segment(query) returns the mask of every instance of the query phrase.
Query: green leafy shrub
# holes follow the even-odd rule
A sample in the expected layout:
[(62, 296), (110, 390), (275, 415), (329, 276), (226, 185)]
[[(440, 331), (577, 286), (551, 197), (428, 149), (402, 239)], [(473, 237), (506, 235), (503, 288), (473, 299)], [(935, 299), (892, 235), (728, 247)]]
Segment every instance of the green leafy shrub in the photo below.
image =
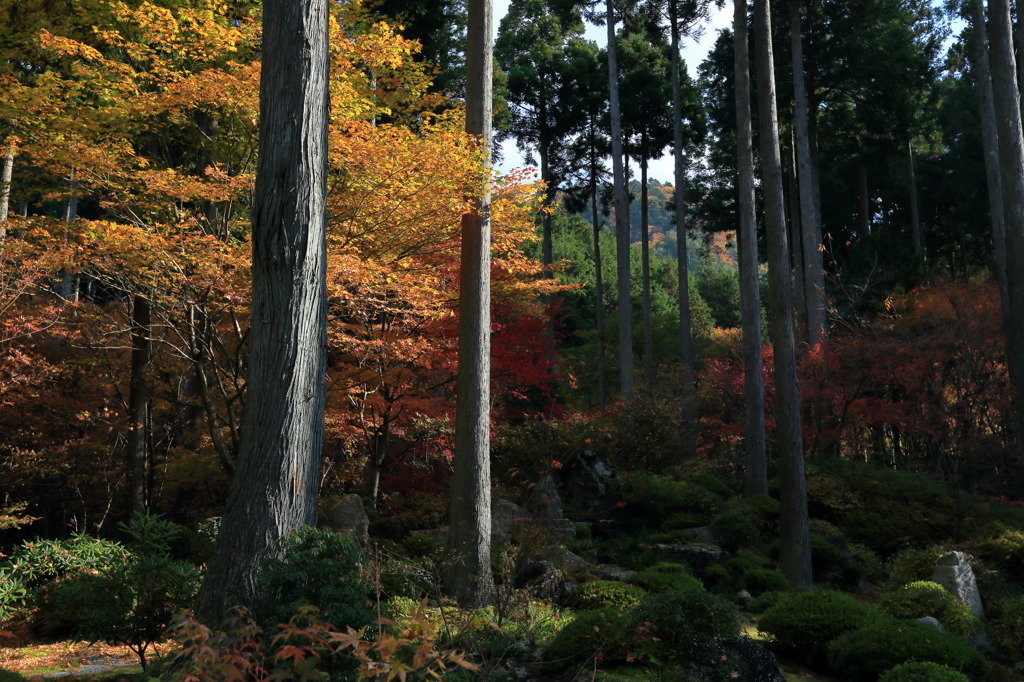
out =
[(880, 619), (858, 630), (845, 633), (834, 640), (828, 647), (829, 661), (835, 669), (854, 679), (863, 680), (875, 680), (886, 670), (903, 663), (913, 661), (938, 663), (962, 672), (973, 680), (981, 679), (989, 666), (984, 657), (963, 639), (947, 632), (942, 632), (928, 625), (909, 620)]
[(897, 619), (914, 619), (930, 616), (939, 620), (945, 628), (954, 634), (966, 637), (976, 634), (984, 627), (967, 605), (940, 585), (929, 581), (913, 581), (893, 592), (884, 594), (879, 603), (882, 612), (889, 617)]
[(1015, 576), (1020, 581), (1024, 581), (1024, 539), (1024, 532), (1017, 530), (1006, 530), (998, 536), (985, 541), (979, 549), (979, 553), (983, 559), (999, 567), (1009, 576)]
[(686, 659), (696, 638), (708, 639), (735, 636), (739, 631), (737, 606), (729, 601), (699, 588), (646, 595), (636, 613), (637, 629), (642, 638), (638, 644), (639, 651), (654, 659), (673, 658)]
[(916, 661), (898, 665), (882, 674), (878, 682), (970, 682), (969, 678), (957, 671), (947, 666), (932, 662), (924, 662)]
[(0, 570), (0, 623), (9, 619), (27, 605), (29, 594), (28, 587), (17, 571), (12, 566), (2, 566)]
[(736, 551), (739, 547), (748, 545), (757, 539), (759, 535), (758, 526), (744, 515), (737, 511), (726, 510), (717, 515), (710, 523), (710, 528), (715, 538), (722, 547), (731, 552)]
[(629, 578), (629, 582), (642, 588), (648, 592), (664, 592), (672, 590), (703, 589), (703, 585), (697, 577), (692, 576), (684, 565), (670, 562), (659, 562), (635, 573)]
[(27, 682), (27, 679), (18, 673), (13, 671), (0, 669), (0, 682)]
[(645, 593), (644, 589), (635, 585), (616, 581), (598, 580), (584, 583), (574, 586), (569, 598), (569, 605), (573, 608), (584, 611), (607, 608), (626, 610), (634, 608), (640, 604), (641, 599)]
[(605, 662), (625, 661), (628, 654), (633, 633), (632, 626), (635, 620), (630, 613), (618, 609), (608, 608), (577, 613), (575, 618), (558, 632), (547, 647), (547, 658), (553, 662), (569, 662), (589, 658), (600, 652)]
[(1024, 596), (1017, 596), (1000, 601), (998, 611), (989, 623), (990, 629), (996, 644), (1011, 658), (1019, 658), (1024, 656)]
[(779, 520), (780, 508), (778, 500), (766, 495), (735, 498), (729, 501), (728, 505), (730, 509), (743, 515), (756, 525), (760, 534), (773, 534)]
[(129, 552), (119, 543), (90, 536), (83, 533), (78, 533), (65, 540), (40, 540), (26, 541), (11, 554), (7, 563), (30, 590), (63, 577), (96, 571), (126, 558)]
[(623, 489), (623, 497), (626, 504), (621, 510), (621, 520), (626, 525), (656, 527), (661, 525), (663, 520), (678, 512), (686, 512), (701, 515), (705, 522), (721, 509), (723, 503), (722, 498), (698, 486), (643, 472), (633, 472), (622, 477)]
[(772, 636), (775, 642), (786, 650), (802, 654), (810, 660), (814, 660), (824, 654), (826, 645), (835, 638), (847, 632), (861, 628), (877, 620), (879, 616), (872, 607), (844, 593), (827, 590), (813, 590), (787, 594), (780, 602), (762, 613), (758, 629)]
[(886, 565), (886, 569), (889, 577), (886, 583), (887, 589), (895, 589), (911, 582), (931, 579), (936, 565), (943, 552), (936, 546), (923, 549), (917, 548), (908, 548), (900, 551), (892, 557)]
[(706, 514), (689, 512), (678, 512), (669, 516), (660, 526), (662, 530), (668, 531), (689, 529), (702, 526), (708, 522), (708, 518)]
[(742, 581), (744, 589), (748, 590), (754, 597), (767, 592), (788, 590), (789, 584), (788, 578), (776, 569), (772, 569), (761, 568), (757, 569), (752, 569), (744, 573), (742, 577)]
[(686, 477), (687, 482), (701, 487), (710, 492), (720, 496), (726, 500), (732, 497), (737, 493), (729, 485), (713, 474), (705, 471)]
[(147, 667), (146, 652), (153, 643), (160, 640), (175, 614), (191, 605), (198, 587), (199, 573), (190, 563), (173, 559), (171, 555), (171, 544), (183, 534), (184, 529), (158, 516), (136, 513), (128, 522), (118, 525), (128, 538), (127, 556), (91, 572), (82, 574), (57, 586), (53, 596), (54, 605), (76, 624), (80, 635), (89, 640), (126, 645), (139, 657), (143, 670)]
[(313, 605), (319, 609), (323, 619), (339, 628), (349, 626), (357, 629), (372, 622), (373, 616), (369, 601), (370, 587), (363, 569), (369, 560), (353, 538), (341, 536), (331, 531), (307, 526), (299, 529), (285, 537), (283, 543), (283, 558), (268, 560), (264, 567), (263, 577), (266, 597), (256, 606), (257, 620), (265, 627), (287, 622), (303, 606)]
[(781, 591), (767, 591), (755, 597), (747, 606), (747, 610), (751, 613), (760, 614), (775, 606), (786, 597), (786, 593)]

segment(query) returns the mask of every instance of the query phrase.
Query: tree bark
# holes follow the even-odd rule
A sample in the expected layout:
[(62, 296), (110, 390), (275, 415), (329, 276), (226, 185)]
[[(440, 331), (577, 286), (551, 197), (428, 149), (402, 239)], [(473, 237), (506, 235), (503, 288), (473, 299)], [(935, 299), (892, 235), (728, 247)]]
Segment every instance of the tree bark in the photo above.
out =
[(677, 244), (680, 357), (682, 366), (683, 436), (684, 457), (696, 455), (696, 410), (694, 366), (694, 352), (692, 336), (692, 319), (689, 292), (685, 189), (686, 184), (683, 145), (680, 39), (678, 0), (671, 0), (670, 7), (672, 54), (672, 84), (674, 145), (674, 201)]
[(999, 144), (999, 155), (1002, 183), (1005, 235), (1007, 283), (1007, 298), (1010, 306), (1009, 325), (1006, 331), (1007, 357), (1013, 396), (1016, 450), (1022, 475), (1024, 475), (1024, 200), (1024, 143), (1019, 102), (1019, 90), (1014, 59), (1013, 33), (1008, 0), (989, 0), (989, 15), (992, 82)]
[(789, 223), (791, 247), (790, 252), (792, 261), (791, 265), (792, 281), (794, 296), (794, 323), (797, 336), (800, 340), (808, 340), (807, 311), (807, 300), (810, 295), (806, 288), (805, 272), (801, 245), (802, 241), (800, 217), (800, 198), (797, 186), (797, 169), (795, 144), (791, 144), (791, 163), (785, 169), (785, 183), (788, 187), (789, 204), (790, 208)]
[[(815, 197), (814, 166), (810, 131), (808, 98), (803, 54), (802, 31), (799, 0), (789, 0), (789, 13), (794, 86), (796, 155), (797, 159), (797, 179), (799, 187), (799, 220), (795, 214), (792, 219), (801, 226), (801, 240), (804, 298), (808, 341), (812, 346), (824, 339), (827, 332), (827, 303), (824, 283), (820, 205), (819, 200)], [(794, 241), (794, 252), (798, 242)]]
[(780, 480), (780, 568), (795, 589), (809, 589), (812, 581), (808, 515), (794, 337), (792, 293), (789, 284), (789, 253), (782, 186), (782, 168), (779, 144), (769, 0), (755, 0), (755, 37), (758, 84), (760, 133), (769, 257), (769, 272), (772, 315), (770, 329), (774, 351), (774, 365)]
[(979, 108), (987, 185), (993, 234), (995, 272), (1000, 295), (1003, 328), (1008, 331), (1010, 324), (1010, 309), (1006, 265), (1006, 237), (999, 155), (999, 144), (993, 95), (984, 4), (983, 0), (971, 0), (970, 5), (973, 26), (970, 44), (970, 55), (975, 74), (975, 83), (979, 96)]
[(590, 161), (592, 193), (591, 197), (593, 234), (593, 246), (595, 273), (595, 310), (598, 340), (598, 356), (597, 361), (598, 383), (598, 400), (599, 406), (602, 411), (607, 407), (607, 375), (605, 345), (605, 332), (602, 261), (600, 242), (600, 227), (597, 201), (598, 187), (597, 183), (596, 146), (594, 142), (594, 132), (591, 128), (591, 157)]
[[(546, 276), (552, 276), (551, 268), (553, 260), (552, 214), (550, 208), (555, 189), (553, 185), (550, 168), (550, 158), (548, 134), (543, 127), (538, 142), (539, 151), (541, 178), (545, 185), (545, 189), (542, 204), (541, 220), (542, 224), (542, 262)], [(545, 334), (549, 344), (553, 347), (555, 337), (553, 320), (550, 315), (545, 314)], [(545, 294), (543, 298), (545, 309), (549, 309), (552, 299), (551, 294)]]
[[(458, 375), (457, 386), (455, 466), (449, 515), (448, 546), (452, 562), (445, 575), (446, 586), (462, 607), (478, 607), (488, 603), (494, 594), (490, 563), (491, 523), (489, 440), (490, 402), (490, 184), (485, 181), (473, 211), (462, 217), (462, 260), (460, 277)], [(492, 0), (470, 0), (468, 4), (467, 97), (466, 131), (481, 138), (490, 158), (492, 130)]]
[(151, 304), (144, 296), (136, 294), (132, 300), (132, 316), (130, 333), (132, 352), (128, 410), (129, 428), (127, 440), (127, 465), (130, 494), (130, 506), (133, 511), (144, 512), (147, 508), (145, 479), (148, 445), (148, 409), (149, 401), (148, 376), (151, 357)]
[(926, 266), (926, 258), (919, 214), (918, 198), (914, 160), (914, 154), (912, 142), (908, 140), (907, 145), (907, 167), (908, 187), (912, 237), (915, 255), (918, 261), (920, 272), (923, 276)]
[(641, 235), (642, 275), (643, 337), (644, 349), (644, 365), (645, 381), (648, 391), (652, 390), (656, 383), (656, 370), (654, 358), (651, 290), (650, 275), (648, 189), (648, 161), (644, 157), (641, 162)]
[(253, 225), (251, 342), (247, 398), (236, 470), (228, 497), (217, 545), (198, 598), (197, 619), (216, 626), (232, 606), (250, 606), (259, 594), (261, 563), (280, 552), (281, 538), (301, 526), (315, 523), (315, 509), (324, 431), (326, 352), (326, 218), (329, 33), (328, 0), (268, 0), (264, 1), (260, 110), (260, 134)]
[(861, 160), (858, 167), (859, 179), (860, 221), (861, 232), (864, 237), (870, 234), (871, 225), (870, 204), (869, 195), (867, 166), (865, 161)]
[(761, 336), (761, 315), (758, 268), (752, 126), (749, 71), (748, 16), (746, 0), (734, 0), (735, 73), (737, 122), (739, 227), (738, 238), (740, 291), (744, 357), (744, 395), (745, 417), (744, 440), (746, 468), (744, 490), (746, 496), (768, 495), (766, 446), (765, 442), (763, 356)]
[(634, 397), (631, 300), (630, 293), (630, 239), (628, 214), (629, 208), (626, 196), (625, 177), (619, 96), (614, 7), (613, 0), (606, 0), (607, 47), (609, 70), (609, 90), (612, 154), (616, 230), (619, 338), (619, 362), (620, 398), (625, 402), (631, 402)]
[(0, 248), (6, 239), (7, 233), (6, 225), (8, 218), (14, 159), (14, 147), (13, 143), (9, 143), (5, 152), (3, 169), (0, 175)]

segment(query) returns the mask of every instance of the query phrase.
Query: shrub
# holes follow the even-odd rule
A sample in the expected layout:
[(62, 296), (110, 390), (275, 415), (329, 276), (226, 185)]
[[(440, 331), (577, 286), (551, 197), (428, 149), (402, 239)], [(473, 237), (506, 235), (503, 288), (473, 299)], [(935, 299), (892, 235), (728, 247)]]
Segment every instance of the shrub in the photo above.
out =
[(569, 662), (575, 660), (586, 659), (600, 652), (605, 662), (625, 661), (629, 652), (627, 641), (632, 632), (633, 619), (631, 614), (618, 609), (608, 608), (596, 610), (579, 612), (576, 617), (558, 632), (547, 647), (548, 657), (559, 662)]
[(729, 507), (746, 517), (757, 526), (760, 533), (769, 535), (777, 527), (780, 511), (779, 501), (766, 495), (758, 495), (760, 496), (736, 498), (729, 502)]
[(868, 605), (840, 592), (825, 590), (810, 590), (786, 595), (780, 602), (763, 613), (759, 625), (760, 630), (772, 636), (779, 645), (788, 650), (799, 653), (812, 660), (823, 654), (828, 643), (844, 633), (861, 628), (878, 619), (878, 613)]
[(1019, 658), (1024, 656), (1024, 596), (1018, 596), (1000, 601), (998, 613), (990, 622), (990, 628), (995, 642), (1010, 658)]
[(13, 671), (0, 669), (0, 682), (27, 682), (27, 679), (18, 673)]
[(746, 571), (742, 577), (742, 582), (744, 589), (747, 589), (754, 597), (766, 592), (777, 591), (783, 591), (789, 588), (789, 581), (778, 569), (770, 569), (760, 568)]
[(597, 580), (576, 585), (569, 596), (569, 605), (574, 608), (583, 611), (607, 608), (627, 610), (634, 608), (639, 605), (645, 590), (638, 586), (621, 582), (604, 580)]
[(739, 512), (726, 510), (714, 518), (710, 523), (710, 528), (715, 538), (722, 547), (730, 551), (735, 551), (740, 547), (750, 544), (758, 538), (759, 532), (757, 525)]
[(889, 577), (886, 583), (887, 589), (895, 589), (911, 582), (931, 579), (936, 565), (943, 551), (935, 546), (924, 549), (907, 548), (897, 553), (890, 559), (886, 566)]
[(629, 582), (642, 588), (648, 592), (658, 593), (674, 590), (703, 589), (703, 585), (700, 580), (690, 574), (685, 565), (669, 562), (659, 562), (634, 574), (629, 578)]
[(708, 518), (705, 514), (689, 512), (678, 512), (671, 515), (661, 524), (660, 528), (666, 531), (681, 530), (685, 530), (701, 526), (707, 523)]
[(701, 515), (704, 520), (710, 519), (722, 507), (722, 498), (699, 486), (678, 482), (668, 478), (643, 472), (635, 472), (622, 477), (623, 485), (623, 496), (626, 503), (622, 522), (637, 525), (655, 527), (659, 526), (663, 520), (678, 512), (688, 512)]
[(909, 662), (897, 666), (887, 671), (879, 678), (879, 682), (970, 682), (969, 678), (950, 667), (932, 662)]
[(711, 639), (738, 635), (738, 610), (735, 604), (700, 588), (646, 595), (636, 613), (637, 627), (641, 637), (648, 637), (639, 643), (639, 651), (654, 658), (671, 657), (687, 658), (695, 638)]
[(1006, 530), (997, 537), (987, 540), (981, 545), (979, 553), (986, 561), (994, 564), (1005, 571), (1008, 576), (1016, 576), (1019, 580), (1024, 574), (1024, 533), (1018, 530)]
[(971, 679), (982, 679), (988, 664), (982, 655), (961, 638), (950, 633), (938, 631), (932, 626), (908, 620), (881, 619), (862, 628), (839, 636), (828, 646), (829, 660), (835, 669), (854, 679), (875, 680), (884, 671), (911, 660), (938, 663), (963, 672)]
[(266, 595), (256, 607), (257, 620), (265, 627), (287, 622), (301, 607), (311, 605), (318, 608), (324, 620), (339, 628), (349, 626), (357, 629), (372, 622), (373, 616), (369, 601), (370, 587), (362, 568), (368, 563), (368, 559), (353, 538), (340, 536), (333, 531), (306, 526), (284, 537), (284, 558), (269, 560), (265, 563), (263, 577)]
[(746, 606), (749, 612), (757, 614), (762, 613), (775, 606), (787, 596), (783, 591), (767, 591), (756, 597)]
[(879, 604), (884, 614), (894, 619), (914, 619), (931, 616), (939, 620), (947, 630), (957, 635), (968, 637), (980, 631), (983, 626), (967, 605), (940, 585), (929, 581), (915, 581), (882, 596)]
[(686, 478), (687, 482), (701, 487), (710, 492), (720, 496), (726, 499), (733, 497), (736, 493), (729, 485), (716, 476), (708, 472), (701, 472)]

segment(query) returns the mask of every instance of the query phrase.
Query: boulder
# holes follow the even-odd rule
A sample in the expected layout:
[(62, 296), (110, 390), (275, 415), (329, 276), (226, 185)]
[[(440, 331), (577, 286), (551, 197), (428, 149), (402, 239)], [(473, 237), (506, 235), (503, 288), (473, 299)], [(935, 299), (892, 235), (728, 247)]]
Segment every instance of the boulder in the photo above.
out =
[(685, 563), (697, 571), (701, 571), (713, 565), (723, 563), (729, 556), (722, 548), (714, 545), (676, 544), (654, 544), (648, 549), (670, 556), (672, 560)]
[(560, 546), (549, 546), (541, 551), (539, 558), (543, 561), (548, 561), (557, 569), (567, 574), (573, 572), (592, 568), (593, 565), (589, 562), (565, 548)]
[(699, 640), (694, 643), (691, 650), (691, 659), (693, 671), (700, 682), (732, 682), (739, 680), (746, 682), (785, 682), (773, 653), (761, 645), (746, 637), (734, 637), (712, 640)]
[(511, 501), (500, 499), (492, 503), (492, 514), (491, 539), (493, 544), (508, 544), (512, 541), (513, 533), (528, 517), (526, 511)]
[(561, 499), (553, 477), (549, 474), (542, 479), (535, 487), (527, 503), (527, 507), (534, 519), (543, 520), (559, 520), (565, 518)]
[(636, 573), (636, 571), (609, 564), (599, 564), (589, 570), (592, 574), (601, 579), (614, 581), (625, 582)]
[(590, 513), (602, 512), (612, 506), (618, 494), (618, 485), (614, 474), (600, 458), (596, 452), (585, 451), (576, 457), (572, 458), (568, 465), (559, 471), (564, 502), (574, 509)]
[(933, 627), (941, 632), (945, 630), (940, 621), (931, 616), (924, 616), (926, 617), (917, 618), (916, 621), (923, 624)]
[(359, 542), (367, 542), (369, 535), (369, 520), (364, 509), (360, 496), (355, 494), (349, 494), (343, 496), (334, 507), (331, 514), (331, 520), (335, 529), (340, 533), (350, 535)]
[(959, 551), (945, 553), (940, 559), (934, 570), (932, 580), (951, 592), (968, 605), (972, 613), (983, 622), (986, 620), (980, 594), (973, 571), (964, 553)]

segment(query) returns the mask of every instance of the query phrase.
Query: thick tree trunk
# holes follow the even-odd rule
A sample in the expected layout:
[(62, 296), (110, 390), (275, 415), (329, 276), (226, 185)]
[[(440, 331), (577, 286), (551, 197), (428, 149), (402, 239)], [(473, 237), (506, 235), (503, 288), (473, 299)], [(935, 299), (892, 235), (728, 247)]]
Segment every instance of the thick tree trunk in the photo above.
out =
[(793, 68), (795, 115), (795, 134), (800, 214), (793, 216), (793, 221), (801, 226), (801, 242), (794, 241), (794, 252), (800, 243), (804, 290), (804, 305), (800, 308), (806, 312), (807, 337), (812, 346), (822, 340), (827, 332), (827, 303), (824, 283), (820, 205), (815, 195), (814, 169), (809, 120), (808, 93), (806, 84), (799, 0), (789, 0), (789, 14)]
[(651, 289), (650, 276), (648, 190), (648, 163), (645, 157), (641, 162), (641, 229), (642, 279), (643, 331), (644, 355), (644, 368), (646, 384), (649, 391), (656, 385), (656, 370), (654, 358)]
[(605, 332), (602, 261), (600, 242), (600, 226), (597, 201), (598, 188), (597, 184), (596, 145), (593, 140), (593, 131), (591, 131), (591, 181), (592, 193), (591, 198), (593, 237), (593, 254), (595, 270), (595, 309), (598, 343), (597, 371), (598, 375), (598, 404), (602, 411), (607, 407), (607, 375), (605, 345)]
[(987, 186), (990, 203), (990, 211), (993, 230), (994, 258), (996, 275), (1000, 295), (1001, 309), (1004, 329), (1008, 330), (1010, 325), (1010, 304), (1008, 298), (1008, 289), (1006, 265), (1006, 237), (999, 155), (999, 144), (993, 95), (984, 4), (983, 0), (970, 0), (972, 23), (972, 38), (970, 42), (970, 54), (975, 76), (975, 83), (979, 96), (979, 108)]
[(789, 284), (789, 254), (782, 187), (782, 168), (779, 144), (769, 0), (755, 0), (755, 38), (759, 101), (759, 116), (768, 245), (771, 306), (770, 330), (774, 349), (774, 371), (776, 392), (777, 439), (780, 475), (780, 568), (795, 589), (809, 589), (812, 581), (808, 515), (794, 337), (792, 296)]
[(127, 465), (130, 494), (130, 506), (133, 511), (145, 512), (147, 506), (145, 479), (148, 445), (148, 411), (149, 400), (148, 377), (151, 355), (151, 345), (150, 341), (152, 330), (150, 302), (143, 296), (135, 295), (132, 300), (132, 316), (130, 334), (132, 351), (128, 409), (129, 429), (127, 439)]
[(628, 213), (629, 209), (626, 193), (619, 95), (614, 11), (613, 0), (606, 0), (607, 47), (609, 70), (609, 90), (613, 176), (616, 230), (618, 312), (619, 328), (619, 372), (621, 401), (629, 402), (634, 399), (631, 300), (630, 293), (630, 241)]
[(989, 7), (992, 82), (998, 134), (1005, 228), (1007, 287), (1010, 323), (1006, 331), (1008, 365), (1013, 394), (1016, 448), (1021, 474), (1024, 475), (1024, 200), (1024, 144), (1012, 36), (1012, 25), (1008, 0), (990, 0)]
[(2, 171), (0, 174), (0, 247), (6, 239), (7, 233), (6, 225), (8, 218), (14, 159), (14, 153), (13, 144), (8, 144), (4, 157), (4, 163)]
[(686, 184), (683, 140), (680, 44), (679, 13), (678, 0), (670, 0), (670, 11), (672, 52), (673, 126), (674, 136), (674, 201), (677, 244), (678, 278), (679, 332), (682, 370), (683, 432), (684, 457), (696, 455), (696, 412), (694, 358), (689, 290), (685, 191)]
[(925, 274), (926, 258), (920, 222), (913, 147), (912, 142), (907, 141), (907, 174), (912, 237), (915, 255), (918, 261), (921, 274)]
[[(452, 562), (445, 575), (446, 586), (464, 608), (482, 606), (492, 599), (493, 589), (490, 561), (491, 527), (489, 428), (490, 412), (490, 185), (486, 184), (473, 211), (462, 217), (462, 258), (460, 278), (460, 312), (456, 419), (455, 466), (449, 515), (448, 546)], [(491, 0), (470, 0), (468, 4), (469, 17), (467, 63), (467, 132), (480, 137), (489, 154), (491, 148), (493, 23)]]
[(251, 345), (247, 396), (238, 458), (216, 548), (198, 598), (197, 618), (208, 625), (217, 625), (233, 605), (251, 605), (259, 594), (261, 562), (279, 553), (281, 538), (301, 526), (314, 524), (324, 428), (326, 353), (326, 217), (329, 33), (328, 0), (265, 0), (263, 18), (263, 60), (260, 91), (260, 135), (253, 226)]
[(768, 495), (766, 446), (765, 442), (763, 356), (761, 337), (761, 314), (758, 269), (754, 173), (749, 71), (748, 16), (746, 0), (734, 0), (735, 73), (737, 121), (739, 230), (738, 236), (741, 318), (744, 354), (745, 456), (746, 467), (744, 491), (747, 496)]

